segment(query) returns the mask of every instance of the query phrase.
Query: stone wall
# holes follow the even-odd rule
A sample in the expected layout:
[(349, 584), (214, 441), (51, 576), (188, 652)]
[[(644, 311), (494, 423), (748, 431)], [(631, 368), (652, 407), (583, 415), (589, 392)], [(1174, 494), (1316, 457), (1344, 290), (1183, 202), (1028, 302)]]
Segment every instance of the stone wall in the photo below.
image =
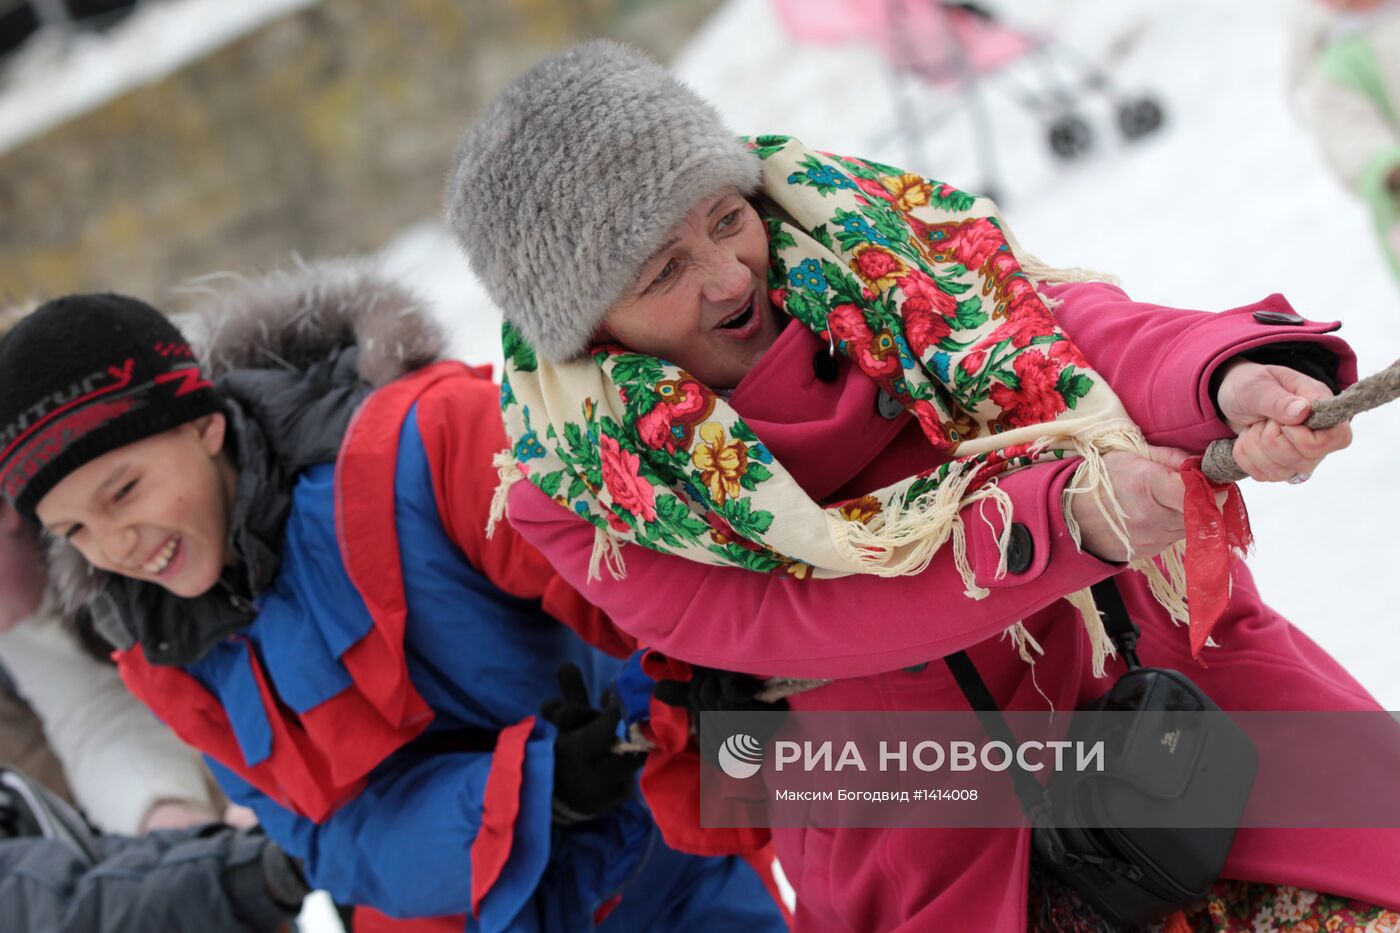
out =
[(155, 84), (142, 87), (0, 156), (0, 301), (109, 287), (161, 300), (170, 287), (211, 271), (261, 269), (296, 254), (315, 256), (374, 250), (398, 229), (436, 212), (453, 147), (462, 129), (500, 87), (539, 57), (583, 38), (604, 35), (630, 40), (666, 61), (719, 0), (326, 0), (265, 26)]

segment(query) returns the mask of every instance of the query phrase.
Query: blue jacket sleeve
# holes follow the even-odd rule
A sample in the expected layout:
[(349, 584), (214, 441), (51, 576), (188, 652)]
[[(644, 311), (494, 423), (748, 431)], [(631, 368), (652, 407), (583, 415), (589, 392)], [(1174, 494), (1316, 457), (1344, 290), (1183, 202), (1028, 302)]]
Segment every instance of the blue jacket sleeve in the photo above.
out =
[[(303, 860), (311, 886), (329, 891), (339, 902), (370, 906), (396, 918), (472, 914), (473, 847), (481, 830), (494, 753), (428, 751), (411, 744), (393, 755), (371, 773), (365, 789), (318, 824), (285, 809), (227, 769), (211, 761), (217, 779), (232, 799), (253, 809), (269, 835), (287, 851)], [(554, 729), (538, 721), (526, 744), (518, 785), (519, 808), (508, 837), (509, 855), (480, 902), (479, 923), (483, 931), (508, 929), (535, 892), (550, 856)]]
[(641, 660), (645, 653), (645, 649), (633, 652), (615, 678), (613, 688), (620, 700), (624, 713), (624, 722), (628, 726), (649, 721), (651, 696), (656, 682), (642, 669)]

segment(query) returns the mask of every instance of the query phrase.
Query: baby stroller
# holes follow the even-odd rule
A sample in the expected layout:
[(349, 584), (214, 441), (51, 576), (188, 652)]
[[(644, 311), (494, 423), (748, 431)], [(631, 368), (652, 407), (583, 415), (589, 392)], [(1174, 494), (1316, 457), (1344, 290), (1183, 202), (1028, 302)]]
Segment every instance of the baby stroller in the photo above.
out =
[[(1012, 28), (981, 4), (959, 0), (775, 0), (778, 16), (797, 40), (825, 44), (858, 41), (876, 45), (890, 65), (897, 98), (906, 96), (909, 79), (954, 90), (967, 108), (984, 183), (982, 191), (994, 197), (998, 183), (994, 144), (983, 91), (984, 83), (1006, 93), (1043, 123), (1046, 144), (1058, 159), (1075, 160), (1093, 148), (1094, 132), (1079, 108), (1088, 94), (1103, 94), (1112, 104), (1119, 133), (1130, 141), (1149, 135), (1162, 125), (1164, 117), (1160, 103), (1152, 95), (1124, 93), (1102, 70), (1048, 36), (1035, 35)], [(1039, 88), (1018, 81), (1010, 66), (1023, 62), (1035, 74)], [(922, 160), (917, 122), (901, 121), (911, 134), (908, 143), (916, 159)], [(916, 116), (926, 108), (911, 106), (900, 109)]]

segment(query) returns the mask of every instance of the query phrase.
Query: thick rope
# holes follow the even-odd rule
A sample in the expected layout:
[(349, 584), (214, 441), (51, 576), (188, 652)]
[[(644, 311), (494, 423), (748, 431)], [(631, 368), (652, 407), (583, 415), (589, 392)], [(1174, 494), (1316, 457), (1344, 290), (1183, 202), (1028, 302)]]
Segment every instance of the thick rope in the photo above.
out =
[[(1388, 368), (1359, 381), (1335, 397), (1314, 402), (1311, 416), (1304, 424), (1310, 429), (1321, 430), (1335, 426), (1361, 413), (1375, 408), (1400, 397), (1400, 359)], [(1202, 460), (1202, 471), (1208, 478), (1217, 483), (1232, 483), (1248, 477), (1233, 458), (1234, 440), (1224, 439), (1212, 442)]]
[(833, 681), (822, 679), (806, 679), (775, 677), (765, 682), (764, 689), (755, 695), (755, 699), (764, 703), (774, 703), (813, 689), (828, 685)]

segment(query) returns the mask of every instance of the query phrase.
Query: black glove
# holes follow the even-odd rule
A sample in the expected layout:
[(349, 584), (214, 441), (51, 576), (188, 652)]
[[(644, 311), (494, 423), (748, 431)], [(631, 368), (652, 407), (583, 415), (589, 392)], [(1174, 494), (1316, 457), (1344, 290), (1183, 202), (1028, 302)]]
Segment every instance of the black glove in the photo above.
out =
[(559, 730), (555, 743), (554, 806), (556, 822), (575, 822), (593, 817), (625, 802), (633, 792), (636, 772), (647, 759), (644, 752), (613, 753), (612, 749), (617, 740), (616, 731), (623, 713), (615, 698), (605, 698), (602, 710), (592, 707), (580, 668), (571, 663), (560, 668), (558, 675), (562, 698), (551, 699), (541, 705), (541, 714)]
[(246, 924), (250, 930), (282, 930), (285, 921), (299, 913), (303, 900), (310, 890), (300, 862), (287, 854), (258, 827), (237, 831), (221, 824), (212, 824), (202, 829), (200, 836), (221, 838), (227, 847), (221, 879), (228, 900), (234, 911)]
[(700, 712), (770, 712), (785, 711), (789, 708), (785, 699), (770, 703), (757, 699), (757, 694), (763, 690), (764, 682), (750, 675), (693, 665), (691, 681), (663, 680), (658, 682), (653, 690), (656, 698), (669, 705), (686, 708), (697, 719)]
[[(789, 707), (785, 698), (769, 703), (759, 700), (756, 695), (764, 689), (764, 682), (748, 674), (692, 665), (691, 681), (664, 680), (657, 682), (653, 694), (662, 703), (687, 709), (690, 715), (692, 730), (699, 734), (702, 758), (714, 763), (719, 745), (734, 733), (741, 732), (751, 735), (766, 746), (783, 724), (785, 716), (745, 716), (745, 712), (786, 713)], [(701, 712), (713, 714), (732, 714), (706, 716), (707, 729), (700, 730)]]
[(276, 903), (286, 908), (292, 913), (299, 913), (304, 899), (310, 892), (302, 861), (289, 855), (276, 844), (269, 841), (262, 855), (262, 868), (267, 892)]

